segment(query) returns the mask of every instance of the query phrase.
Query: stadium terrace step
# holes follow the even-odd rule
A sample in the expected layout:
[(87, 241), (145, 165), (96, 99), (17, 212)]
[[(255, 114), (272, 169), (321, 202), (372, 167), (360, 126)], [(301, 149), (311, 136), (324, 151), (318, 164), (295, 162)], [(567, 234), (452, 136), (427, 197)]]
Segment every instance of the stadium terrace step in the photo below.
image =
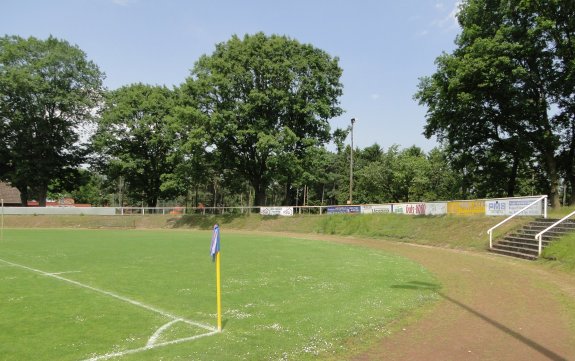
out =
[[(497, 254), (519, 258), (534, 260), (538, 258), (538, 252), (539, 244), (534, 236), (559, 220), (557, 219), (538, 219), (507, 235), (495, 242), (489, 251)], [(544, 234), (542, 238), (542, 247), (544, 248), (554, 241), (569, 233), (575, 232), (575, 221), (571, 220), (567, 220)]]
[(516, 251), (511, 251), (500, 249), (491, 249), (490, 252), (496, 253), (501, 255), (530, 260), (535, 260), (539, 257), (535, 256)]

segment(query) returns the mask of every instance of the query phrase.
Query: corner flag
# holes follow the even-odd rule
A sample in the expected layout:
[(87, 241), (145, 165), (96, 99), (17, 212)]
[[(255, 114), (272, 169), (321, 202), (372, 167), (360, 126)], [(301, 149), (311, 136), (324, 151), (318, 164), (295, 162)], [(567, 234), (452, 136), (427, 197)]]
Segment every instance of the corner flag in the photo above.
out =
[(222, 322), (221, 301), (221, 297), (220, 262), (221, 257), (220, 246), (220, 238), (219, 225), (215, 223), (213, 230), (210, 252), (212, 257), (212, 260), (216, 262), (216, 282), (217, 314), (217, 321), (218, 331), (221, 332), (222, 330)]
[(216, 257), (216, 256), (220, 251), (220, 240), (219, 225), (215, 224), (213, 229), (213, 233), (211, 242), (210, 253), (212, 257), (212, 261), (215, 261)]

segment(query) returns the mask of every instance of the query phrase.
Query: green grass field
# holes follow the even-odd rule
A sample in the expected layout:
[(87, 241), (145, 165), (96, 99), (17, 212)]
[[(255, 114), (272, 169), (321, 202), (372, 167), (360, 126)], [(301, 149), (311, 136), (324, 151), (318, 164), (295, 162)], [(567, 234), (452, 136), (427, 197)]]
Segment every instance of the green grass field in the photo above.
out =
[(402, 258), (371, 249), (310, 240), (253, 234), (228, 233), (222, 226), (223, 333), (216, 333), (215, 268), (209, 255), (210, 231), (5, 229), (0, 248), (0, 353), (2, 360), (304, 360), (333, 357), (340, 358), (388, 333), (401, 320), (438, 299), (437, 291), (440, 287), (435, 278), (419, 265)]

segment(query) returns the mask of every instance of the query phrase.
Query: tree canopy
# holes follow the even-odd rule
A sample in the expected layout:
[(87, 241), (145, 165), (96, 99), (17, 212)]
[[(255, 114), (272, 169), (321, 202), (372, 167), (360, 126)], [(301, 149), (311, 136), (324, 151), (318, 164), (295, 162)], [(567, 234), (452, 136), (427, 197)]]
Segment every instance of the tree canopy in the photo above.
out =
[(213, 54), (201, 57), (194, 67), (183, 88), (184, 93), (193, 99), (192, 103), (201, 111), (203, 125), (221, 167), (233, 172), (233, 176), (248, 180), (255, 191), (255, 205), (261, 205), (265, 203), (266, 190), (275, 177), (284, 177), (289, 187), (301, 173), (302, 161), (310, 148), (323, 145), (331, 139), (329, 119), (342, 113), (342, 109), (338, 106), (342, 88), (340, 78), (342, 73), (337, 60), (323, 51), (284, 36), (257, 34), (241, 38), (234, 36), (228, 41), (217, 45)]
[(427, 136), (436, 135), (445, 143), (454, 162), (469, 178), (482, 173), (484, 178), (490, 178), (491, 188), (501, 187), (498, 182), (505, 180), (508, 195), (514, 195), (518, 173), (534, 173), (540, 165), (548, 180), (547, 191), (554, 207), (559, 205), (558, 188), (562, 169), (572, 173), (575, 145), (573, 141), (575, 114), (573, 106), (573, 80), (575, 44), (572, 40), (575, 35), (575, 6), (569, 2), (555, 0), (543, 1), (517, 0), (467, 0), (462, 3), (458, 17), (463, 32), (456, 40), (457, 47), (452, 53), (439, 56), (436, 61), (437, 71), (432, 76), (421, 79), (416, 97), (428, 110), (425, 132)]
[[(213, 54), (201, 56), (182, 85), (173, 89), (137, 83), (109, 91), (102, 90), (103, 75), (79, 48), (52, 37), (45, 40), (7, 36), (0, 38), (0, 169), (0, 178), (21, 189), (23, 205), (30, 196), (44, 203), (47, 194), (60, 197), (66, 192), (81, 201), (101, 205), (157, 205), (161, 200), (187, 205), (191, 199), (209, 206), (308, 205), (342, 204), (348, 200), (352, 149), (346, 145), (351, 129), (330, 129), (329, 120), (343, 112), (338, 103), (343, 90), (339, 60), (324, 51), (285, 36), (256, 33), (217, 44)], [(438, 137), (442, 146), (427, 153), (415, 146), (404, 149), (393, 145), (386, 150), (375, 144), (364, 149), (353, 149), (353, 200), (362, 203), (412, 202), (549, 193), (555, 207), (558, 203), (559, 187), (570, 184), (575, 195), (575, 76), (573, 4), (552, 0), (466, 0), (458, 17), (463, 29), (454, 52), (437, 57), (437, 72), (420, 80), (417, 99), (428, 108), (425, 135)], [(97, 129), (91, 138), (83, 135), (84, 127), (97, 119)], [(90, 171), (83, 170), (89, 148), (92, 152)], [(328, 142), (333, 142), (336, 149), (330, 152)]]
[(84, 125), (93, 119), (94, 111), (101, 101), (103, 74), (93, 62), (89, 61), (83, 51), (65, 41), (50, 37), (46, 40), (40, 40), (33, 37), (26, 39), (16, 36), (5, 36), (0, 39), (0, 139), (0, 179), (9, 182), (21, 191), (22, 205), (27, 205), (29, 190), (33, 191), (39, 199), (41, 206), (45, 204), (48, 186), (51, 181), (68, 177), (85, 160), (86, 148), (80, 135)]
[(162, 192), (162, 176), (173, 173), (179, 161), (178, 143), (179, 123), (172, 115), (176, 104), (175, 93), (165, 87), (140, 84), (132, 84), (107, 93), (106, 103), (93, 138), (93, 146), (98, 155), (97, 164), (100, 171), (111, 179), (122, 177), (128, 194), (142, 199), (149, 207), (155, 207), (160, 196), (173, 196), (168, 192)]

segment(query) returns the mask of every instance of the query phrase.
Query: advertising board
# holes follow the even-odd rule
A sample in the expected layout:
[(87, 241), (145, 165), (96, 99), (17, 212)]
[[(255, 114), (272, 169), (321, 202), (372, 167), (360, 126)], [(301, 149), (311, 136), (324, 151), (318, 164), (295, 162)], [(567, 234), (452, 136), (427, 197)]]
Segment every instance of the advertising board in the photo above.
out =
[(263, 207), (259, 210), (261, 215), (270, 216), (293, 216), (293, 208), (291, 207)]
[(436, 202), (432, 203), (426, 203), (425, 214), (428, 215), (443, 215), (447, 214), (447, 203), (445, 202)]
[(469, 201), (452, 201), (447, 203), (447, 213), (455, 215), (470, 215), (485, 214), (485, 201), (481, 200), (471, 200)]
[(426, 213), (426, 204), (424, 203), (399, 203), (397, 204), (393, 204), (393, 213), (399, 214), (416, 215), (425, 215)]
[(330, 206), (328, 207), (327, 208), (327, 213), (330, 214), (342, 214), (357, 213), (357, 214), (361, 213), (361, 206)]
[(386, 205), (362, 205), (361, 208), (361, 213), (365, 214), (382, 213), (392, 213), (392, 205), (388, 204)]
[[(487, 200), (485, 203), (485, 214), (491, 216), (505, 216), (514, 214), (524, 208), (537, 199), (538, 198), (515, 198), (513, 199), (509, 199)], [(543, 214), (541, 202), (538, 202), (520, 213), (519, 216), (538, 216)]]

